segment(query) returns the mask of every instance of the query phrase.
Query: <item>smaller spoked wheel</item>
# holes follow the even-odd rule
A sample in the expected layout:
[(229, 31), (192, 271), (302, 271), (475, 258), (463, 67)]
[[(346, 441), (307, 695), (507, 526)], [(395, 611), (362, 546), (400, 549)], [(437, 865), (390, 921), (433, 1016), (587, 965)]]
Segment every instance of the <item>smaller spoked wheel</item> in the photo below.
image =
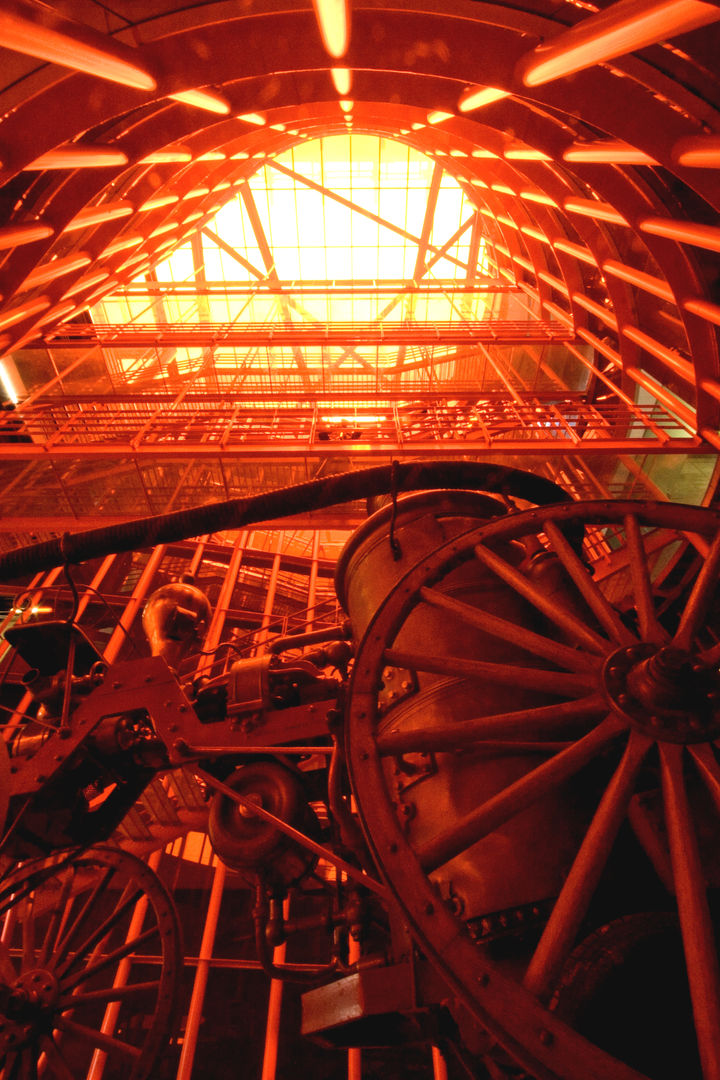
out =
[(28, 862), (3, 881), (0, 896), (0, 1080), (33, 1080), (38, 1077), (72, 1080), (95, 1074), (109, 1080), (147, 1080), (173, 1029), (182, 964), (178, 919), (172, 900), (155, 873), (137, 857), (110, 847), (95, 848), (79, 856), (67, 853)]
[[(544, 507), (493, 521), (441, 546), (402, 578), (372, 621), (355, 660), (348, 726), (348, 762), (362, 823), (381, 871), (403, 908), (420, 944), (497, 1047), (531, 1076), (561, 1080), (664, 1080), (679, 1073), (694, 1080), (720, 1080), (720, 977), (716, 931), (720, 916), (720, 513), (698, 508), (639, 502), (596, 502)], [(688, 536), (703, 556), (697, 574), (680, 599), (659, 598), (659, 587), (672, 557), (687, 548)], [(622, 1016), (650, 1003), (657, 1004), (656, 1023), (650, 1027)], [(671, 1064), (672, 1019), (688, 1034), (676, 1065)], [(655, 986), (669, 970), (669, 994)], [(585, 556), (577, 544), (578, 525), (584, 533)], [(657, 963), (657, 950), (667, 950), (667, 962)], [(616, 1035), (622, 1021), (628, 1038)]]

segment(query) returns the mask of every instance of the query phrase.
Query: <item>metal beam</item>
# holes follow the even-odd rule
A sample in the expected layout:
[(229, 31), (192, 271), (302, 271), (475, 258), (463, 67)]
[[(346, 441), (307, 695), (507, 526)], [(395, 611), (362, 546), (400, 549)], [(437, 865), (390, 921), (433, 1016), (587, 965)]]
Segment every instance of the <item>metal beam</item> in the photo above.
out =
[[(126, 443), (55, 444), (49, 451), (42, 445), (20, 443), (2, 447), (5, 461), (40, 460), (50, 463), (61, 460), (142, 460), (144, 464), (174, 460), (274, 460), (330, 457), (356, 459), (395, 456), (437, 460), (439, 449), (437, 441), (429, 439), (399, 443), (394, 440), (364, 441), (311, 442), (289, 437), (280, 439), (227, 444), (221, 451), (217, 445), (187, 441), (169, 445), (145, 444), (133, 447)], [(556, 438), (541, 432), (536, 440), (531, 437), (531, 429), (526, 429), (526, 438), (451, 438), (440, 443), (443, 456), (501, 455), (510, 454), (525, 456), (555, 456), (582, 450), (583, 456), (593, 456), (611, 453), (663, 453), (706, 454), (715, 452), (711, 446), (698, 438), (656, 440), (649, 438), (572, 438), (567, 432), (558, 430)]]
[[(266, 166), (274, 169), (327, 197), (366, 218), (415, 244), (420, 244), (420, 238), (397, 225), (373, 213), (362, 206), (340, 195), (336, 192), (284, 166), (272, 159), (266, 160)], [(466, 263), (450, 255), (446, 255), (449, 261), (466, 270)], [(437, 254), (439, 249), (431, 245), (430, 250)]]
[(84, 343), (112, 348), (120, 347), (207, 346), (215, 345), (234, 346), (265, 345), (269, 347), (288, 345), (326, 345), (330, 343), (353, 345), (425, 344), (430, 345), (473, 344), (479, 342), (509, 345), (530, 342), (562, 342), (575, 340), (575, 334), (562, 323), (537, 320), (489, 320), (470, 322), (416, 322), (409, 326), (401, 322), (356, 322), (260, 324), (255, 323), (159, 324), (66, 324), (43, 343), (51, 349), (78, 348)]

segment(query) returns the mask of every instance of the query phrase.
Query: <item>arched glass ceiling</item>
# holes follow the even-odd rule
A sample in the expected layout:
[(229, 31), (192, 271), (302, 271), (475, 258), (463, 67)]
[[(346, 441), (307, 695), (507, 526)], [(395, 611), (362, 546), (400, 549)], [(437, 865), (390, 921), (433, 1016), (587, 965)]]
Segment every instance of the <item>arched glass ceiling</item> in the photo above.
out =
[[(379, 421), (372, 430), (352, 419), (361, 436), (344, 462), (408, 455), (456, 456), (514, 456), (531, 466), (586, 474), (577, 491), (651, 494), (659, 463), (669, 460), (683, 484), (657, 486), (674, 496), (703, 497), (682, 490), (689, 468), (720, 447), (717, 324), (720, 96), (712, 62), (718, 34), (717, 8), (701, 4), (708, 26), (687, 17), (687, 4), (646, 37), (642, 0), (622, 52), (600, 52), (601, 25), (628, 6), (607, 4), (597, 19), (587, 5), (524, 3), (354, 4), (351, 38), (339, 72), (325, 50), (311, 3), (246, 5), (163, 0), (162, 12), (120, 0), (97, 23), (86, 3), (67, 0), (61, 26), (46, 4), (12, 5), (18, 36), (9, 41), (0, 96), (2, 213), (0, 217), (0, 348), (13, 357), (2, 362), (21, 402), (5, 451), (4, 490), (69, 505), (74, 513), (134, 513), (288, 481), (288, 454), (302, 476), (327, 466), (321, 419), (334, 402), (370, 403)], [(287, 216), (263, 210), (259, 179), (307, 142), (329, 141), (350, 129), (357, 139), (381, 136), (433, 166), (423, 203), (427, 212), (433, 179), (454, 172), (471, 210), (471, 225), (457, 237), (438, 227), (442, 188), (418, 235), (379, 202), (393, 186), (378, 183), (377, 211), (353, 211), (374, 267), (356, 271), (353, 296), (328, 257), (324, 224), (347, 210), (337, 197), (324, 196), (322, 220), (305, 210), (325, 262), (293, 276)], [(251, 226), (237, 261), (219, 244), (217, 262), (237, 262), (230, 300), (216, 313), (210, 238), (201, 231), (238, 192)], [(196, 313), (190, 316), (176, 284), (158, 280), (157, 267), (188, 240)], [(91, 326), (86, 312), (121, 290), (124, 304), (145, 303), (130, 325)], [(479, 300), (464, 275), (479, 262), (507, 290)], [(403, 271), (378, 255), (388, 224), (394, 235), (385, 248), (403, 249)], [(317, 187), (334, 189), (324, 172), (304, 176), (302, 201)], [(93, 496), (79, 506), (75, 495), (92, 461)], [(511, 322), (533, 327), (539, 341), (509, 339)], [(382, 320), (374, 318), (381, 288), (394, 306)], [(580, 69), (566, 65), (580, 36), (585, 44)], [(243, 326), (235, 301), (258, 313)], [(271, 427), (282, 408), (285, 437)], [(253, 194), (254, 223), (242, 191)]]
[[(439, 162), (401, 142), (375, 136), (345, 134), (302, 142), (258, 168), (207, 223), (154, 269), (93, 308), (94, 322), (123, 326), (124, 350), (108, 348), (108, 353), (130, 381), (142, 380), (153, 365), (155, 381), (162, 379), (170, 361), (158, 371), (153, 350), (132, 349), (132, 324), (182, 327), (186, 339), (197, 327), (198, 348), (177, 345), (172, 360), (174, 372), (230, 388), (269, 392), (274, 387), (329, 391), (334, 388), (377, 391), (425, 389), (435, 380), (452, 381), (458, 365), (458, 343), (443, 340), (446, 335), (491, 318), (530, 320), (526, 304), (517, 300), (517, 288), (495, 272), (484, 221), (458, 179)], [(206, 341), (208, 324), (219, 327), (209, 374)], [(468, 347), (463, 343), (462, 358), (467, 367)]]

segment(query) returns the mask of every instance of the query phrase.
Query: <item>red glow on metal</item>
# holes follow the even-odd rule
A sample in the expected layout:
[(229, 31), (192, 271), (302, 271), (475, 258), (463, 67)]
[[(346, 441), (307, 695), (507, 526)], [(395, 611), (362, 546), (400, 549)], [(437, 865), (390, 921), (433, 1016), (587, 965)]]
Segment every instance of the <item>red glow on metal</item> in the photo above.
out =
[(720, 7), (697, 0), (619, 0), (602, 11), (590, 16), (549, 42), (538, 47), (519, 64), (519, 73), (525, 86), (535, 87), (595, 65), (711, 23), (720, 18)]

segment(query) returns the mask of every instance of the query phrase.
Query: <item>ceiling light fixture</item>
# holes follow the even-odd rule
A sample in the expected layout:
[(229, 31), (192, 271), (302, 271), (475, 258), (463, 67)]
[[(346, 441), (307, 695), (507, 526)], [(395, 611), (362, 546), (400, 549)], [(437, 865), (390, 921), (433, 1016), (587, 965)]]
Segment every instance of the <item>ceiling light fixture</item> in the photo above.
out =
[(313, 5), (324, 48), (332, 58), (339, 59), (343, 57), (348, 49), (350, 36), (350, 13), (348, 0), (313, 0)]
[(515, 142), (509, 144), (504, 150), (503, 155), (505, 159), (509, 160), (532, 161), (543, 161), (547, 162), (553, 160), (551, 156), (546, 154), (542, 151), (519, 142)]
[(138, 160), (137, 164), (186, 163), (192, 161), (192, 153), (187, 147), (168, 147), (151, 152)]
[(688, 298), (683, 301), (683, 306), (686, 310), (715, 324), (720, 326), (720, 306), (719, 306), (701, 298)]
[(520, 192), (520, 197), (524, 199), (538, 204), (555, 208), (559, 208), (557, 202), (543, 192), (537, 191), (530, 191), (526, 190)]
[(23, 291), (53, 280), (59, 277), (83, 268), (91, 263), (91, 257), (83, 252), (76, 255), (55, 259), (39, 266), (29, 273), (20, 286)]
[(602, 265), (603, 272), (609, 274), (635, 286), (670, 303), (675, 303), (675, 296), (669, 285), (661, 279), (615, 260), (606, 260)]
[(122, 166), (128, 163), (128, 158), (124, 152), (114, 147), (97, 145), (95, 146), (71, 144), (59, 147), (45, 153), (24, 167), (24, 171), (40, 171), (48, 169), (74, 169), (78, 168)]
[(566, 162), (587, 163), (630, 164), (657, 166), (658, 162), (648, 154), (630, 144), (616, 140), (602, 140), (591, 142), (576, 141), (564, 151), (562, 157)]
[(461, 95), (458, 101), (458, 108), (460, 112), (465, 113), (488, 105), (511, 96), (510, 92), (489, 86), (474, 85), (466, 89)]
[(330, 72), (334, 87), (339, 96), (343, 97), (347, 97), (350, 92), (352, 84), (352, 73), (351, 69), (344, 67), (331, 67)]
[(50, 307), (50, 302), (47, 297), (43, 296), (32, 300), (29, 300), (11, 309), (3, 311), (0, 315), (0, 329), (4, 329), (32, 316), (44, 311)]
[(679, 140), (672, 148), (672, 159), (678, 165), (688, 167), (697, 167), (716, 168), (720, 166), (720, 134), (685, 137)]
[(137, 234), (125, 236), (109, 245), (101, 252), (100, 257), (106, 258), (132, 247), (140, 245), (144, 240), (144, 236)]
[(194, 89), (168, 95), (173, 100), (217, 114), (226, 115), (231, 111), (230, 105), (226, 99), (211, 91), (200, 89)]
[(0, 250), (14, 247), (22, 244), (34, 242), (41, 239), (46, 239), (55, 234), (52, 226), (38, 222), (30, 222), (0, 227)]
[[(136, 89), (151, 91), (157, 88), (156, 80), (136, 62), (131, 48), (114, 41), (103, 34), (95, 33), (89, 26), (77, 24), (61, 15), (55, 10), (23, 0), (6, 1), (0, 14), (0, 40), (5, 48)], [(52, 21), (52, 26), (44, 25), (45, 20)]]
[(628, 222), (612, 205), (598, 200), (578, 198), (569, 198), (564, 201), (564, 209), (568, 212), (613, 224), (628, 226)]
[(557, 79), (711, 23), (720, 19), (720, 7), (700, 0), (619, 0), (603, 10), (584, 19), (575, 26), (536, 48), (519, 63), (518, 72), (525, 86), (536, 87)]
[(143, 212), (152, 210), (178, 202), (179, 198), (178, 194), (168, 194), (151, 198), (142, 203), (138, 208), (138, 212)]
[(81, 211), (65, 226), (63, 233), (71, 232), (131, 215), (134, 211), (132, 204), (123, 200), (119, 200), (96, 206), (88, 207)]
[(598, 266), (597, 261), (595, 257), (589, 249), (583, 246), (562, 238), (559, 238), (553, 241), (553, 245), (556, 249), (572, 256), (580, 261), (592, 266)]
[(659, 236), (700, 247), (713, 251), (720, 251), (720, 228), (713, 226), (678, 220), (650, 217), (639, 222), (640, 231), (653, 235)]

